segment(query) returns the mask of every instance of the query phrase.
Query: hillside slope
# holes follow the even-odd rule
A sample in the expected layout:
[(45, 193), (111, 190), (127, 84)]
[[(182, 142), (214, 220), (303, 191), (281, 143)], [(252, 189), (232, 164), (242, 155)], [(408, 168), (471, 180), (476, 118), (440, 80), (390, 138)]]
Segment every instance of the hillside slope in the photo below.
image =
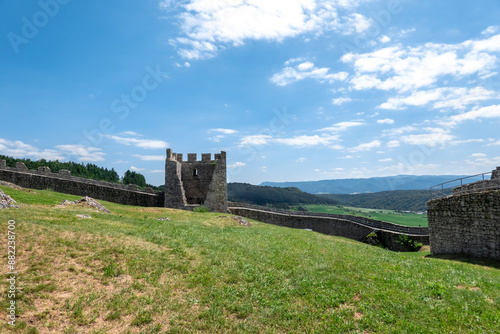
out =
[(320, 197), (333, 200), (342, 205), (354, 207), (402, 211), (411, 211), (415, 212), (427, 210), (426, 204), (432, 197), (429, 190), (397, 190), (393, 191), (388, 191), (364, 194), (329, 194), (319, 195)]
[[(398, 175), (400, 176), (382, 177), (378, 177), (362, 179), (346, 179), (326, 180), (314, 181), (292, 182), (264, 182), (259, 185), (263, 186), (284, 187), (295, 187), (305, 192), (313, 194), (342, 194), (365, 193), (386, 191), (395, 190), (427, 190), (431, 187), (438, 184), (459, 178), (464, 177), (455, 175), (426, 176)], [(473, 182), (472, 178), (467, 182)]]
[[(492, 264), (479, 265), (424, 257), (427, 253), (397, 253), (344, 239), (296, 229), (286, 228), (255, 222), (250, 226), (241, 225), (228, 214), (198, 213), (160, 208), (141, 208), (101, 202), (110, 210), (109, 214), (77, 206), (59, 207), (55, 205), (66, 199), (75, 201), (78, 197), (45, 191), (27, 192), (0, 186), (2, 190), (24, 206), (17, 209), (0, 210), (0, 221), (6, 229), (8, 220), (15, 220), (16, 268), (18, 272), (16, 308), (18, 333), (369, 333), (415, 333), (424, 330), (428, 333), (494, 333), (500, 322), (500, 269)], [(8, 282), (4, 278), (0, 283), (0, 332), (10, 332), (6, 320)], [(1, 249), (3, 261), (7, 262), (7, 240), (2, 237)], [(7, 266), (2, 264), (1, 274), (6, 275)], [(76, 217), (83, 214), (92, 218)]]

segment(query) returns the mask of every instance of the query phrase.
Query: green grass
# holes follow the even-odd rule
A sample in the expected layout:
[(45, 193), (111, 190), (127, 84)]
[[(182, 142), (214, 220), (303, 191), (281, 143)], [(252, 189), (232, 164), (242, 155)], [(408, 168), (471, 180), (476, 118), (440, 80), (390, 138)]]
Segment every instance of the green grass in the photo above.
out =
[(311, 212), (325, 213), (349, 215), (364, 217), (393, 223), (408, 226), (415, 226), (428, 227), (428, 222), (427, 215), (422, 215), (411, 213), (402, 213), (397, 211), (376, 209), (362, 208), (327, 205), (303, 205)]
[[(57, 208), (52, 205), (74, 196), (39, 191), (35, 194), (0, 187), (19, 202), (30, 206), (0, 211), (0, 229), (11, 219), (16, 221), (17, 260), (21, 292), (18, 297), (18, 333), (46, 332), (69, 333), (147, 333), (496, 333), (500, 323), (500, 272), (498, 264), (484, 263), (478, 264), (427, 257), (428, 253), (395, 253), (342, 238), (255, 222), (249, 227), (240, 225), (232, 219), (220, 218), (221, 214), (188, 212), (161, 208), (139, 208), (101, 201), (113, 214), (98, 213), (94, 210), (78, 207)], [(0, 332), (6, 332), (6, 279), (0, 280)], [(1, 261), (7, 263), (6, 244), (4, 237), (0, 244)], [(94, 219), (79, 219), (76, 214), (87, 213)], [(171, 221), (157, 221), (157, 217), (169, 217)], [(2, 274), (6, 274), (6, 266), (2, 265)]]

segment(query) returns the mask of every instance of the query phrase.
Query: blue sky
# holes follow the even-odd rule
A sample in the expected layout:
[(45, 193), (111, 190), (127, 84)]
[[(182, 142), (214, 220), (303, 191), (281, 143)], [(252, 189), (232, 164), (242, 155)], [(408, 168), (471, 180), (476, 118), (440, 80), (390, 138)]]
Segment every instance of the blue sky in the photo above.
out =
[(41, 158), (90, 162), (117, 170), (121, 176), (128, 168), (143, 173), (150, 184), (163, 184), (165, 149), (169, 147), (180, 154), (228, 151), (228, 179), (234, 182), (293, 181), (397, 175), (470, 174), (489, 171), (500, 164), (500, 74), (500, 5), (499, 1), (311, 0), (164, 0), (124, 1), (29, 0), (0, 2), (0, 154), (37, 160)]

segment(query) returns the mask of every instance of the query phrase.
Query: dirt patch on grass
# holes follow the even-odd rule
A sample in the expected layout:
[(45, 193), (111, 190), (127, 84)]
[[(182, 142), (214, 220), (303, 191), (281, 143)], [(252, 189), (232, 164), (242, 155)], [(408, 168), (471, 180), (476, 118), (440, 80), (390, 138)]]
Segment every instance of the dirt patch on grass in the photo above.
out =
[[(157, 332), (153, 329), (169, 330), (169, 317), (175, 313), (163, 304), (156, 301), (159, 297), (164, 299), (173, 285), (177, 285), (175, 296), (177, 306), (182, 312), (199, 313), (199, 306), (189, 302), (190, 288), (180, 287), (174, 275), (165, 275), (160, 284), (149, 282), (143, 278), (134, 278), (138, 274), (128, 273), (127, 264), (135, 255), (134, 249), (151, 254), (164, 253), (168, 248), (133, 237), (116, 237), (95, 235), (88, 233), (56, 230), (51, 228), (30, 224), (26, 224), (20, 240), (17, 260), (19, 276), (23, 278), (20, 287), (20, 320), (26, 328), (34, 327), (41, 333), (93, 333), (99, 330), (106, 333), (122, 333)], [(6, 290), (6, 284), (0, 282), (2, 295)], [(151, 270), (151, 266), (145, 258), (145, 269)], [(0, 316), (5, 319), (6, 313), (2, 308)], [(105, 271), (111, 266), (110, 272)]]

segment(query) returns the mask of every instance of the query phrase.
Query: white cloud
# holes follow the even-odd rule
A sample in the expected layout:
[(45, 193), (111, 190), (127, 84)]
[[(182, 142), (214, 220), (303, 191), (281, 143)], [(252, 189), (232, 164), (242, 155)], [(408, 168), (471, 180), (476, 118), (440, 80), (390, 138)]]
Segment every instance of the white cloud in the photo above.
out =
[(489, 26), (489, 27), (485, 29), (485, 30), (481, 32), (481, 34), (486, 35), (488, 35), (496, 33), (500, 30), (500, 27), (498, 26)]
[(456, 136), (451, 135), (448, 130), (440, 128), (425, 128), (426, 133), (414, 135), (402, 136), (401, 139), (404, 142), (411, 145), (424, 145), (433, 147), (438, 145), (442, 146), (453, 140)]
[(381, 124), (393, 124), (396, 122), (392, 119), (380, 119), (376, 121), (378, 122), (376, 123)]
[(360, 90), (375, 88), (382, 90), (393, 90), (401, 93), (430, 86), (446, 76), (456, 78), (475, 74), (482, 76), (492, 71), (497, 65), (497, 57), (489, 53), (500, 51), (500, 35), (496, 35), (487, 39), (474, 41), (470, 40), (457, 44), (448, 44), (428, 43), (420, 46), (412, 47), (395, 46), (383, 48), (370, 53), (360, 54), (347, 54), (342, 57), (342, 61), (353, 65), (356, 73), (350, 81), (353, 89)]
[(379, 159), (380, 162), (390, 162), (394, 159), (390, 158), (387, 158), (383, 159)]
[(144, 161), (163, 161), (165, 160), (165, 156), (157, 155), (142, 155), (134, 154), (133, 156), (138, 158)]
[(486, 166), (489, 168), (500, 165), (500, 156), (496, 156), (498, 157), (488, 158), (484, 157), (478, 158), (473, 159), (475, 160), (466, 159), (466, 163), (473, 165), (476, 167), (481, 166)]
[(330, 132), (334, 132), (335, 133), (348, 130), (349, 128), (354, 127), (365, 125), (366, 123), (359, 121), (344, 121), (346, 122), (341, 122), (334, 124), (331, 127), (323, 128), (316, 131)]
[(164, 149), (169, 147), (169, 144), (167, 142), (160, 140), (141, 139), (129, 137), (122, 137), (114, 135), (105, 135), (105, 137), (112, 139), (117, 143), (130, 146), (131, 145), (142, 148), (149, 149)]
[(372, 23), (371, 19), (367, 18), (361, 14), (355, 13), (345, 18), (346, 24), (346, 29), (344, 29), (343, 34), (348, 35), (355, 33), (362, 33), (369, 29), (372, 24)]
[(303, 63), (302, 63), (297, 66), (297, 69), (301, 71), (305, 71), (310, 70), (314, 68), (314, 63), (308, 61)]
[(385, 130), (383, 131), (383, 135), (386, 136), (397, 136), (401, 135), (405, 133), (417, 131), (419, 129), (413, 126), (403, 126), (405, 127), (396, 128)]
[(279, 86), (285, 86), (292, 83), (309, 78), (314, 79), (322, 83), (327, 82), (331, 83), (335, 81), (342, 81), (346, 79), (348, 75), (348, 72), (329, 73), (330, 69), (328, 68), (318, 68), (311, 62), (308, 61), (292, 67), (288, 66), (282, 69), (281, 72), (275, 74), (270, 78), (271, 82)]
[[(328, 30), (334, 30), (346, 34), (366, 31), (370, 25), (370, 20), (358, 13), (352, 13), (361, 1), (327, 0), (187, 0), (174, 2), (170, 0), (164, 0), (159, 7), (170, 13), (174, 8), (182, 12), (175, 17), (179, 22), (182, 36), (171, 41), (172, 45), (178, 47), (178, 53), (183, 57), (189, 59), (203, 59), (214, 57), (220, 49), (230, 46), (239, 46), (250, 40), (282, 41), (287, 38), (293, 37), (306, 33), (314, 33), (318, 34)], [(341, 15), (342, 11), (349, 11), (347, 15)]]
[(146, 170), (143, 168), (139, 168), (134, 166), (130, 166), (130, 170), (134, 172), (142, 172)]
[(65, 160), (65, 158), (60, 151), (49, 149), (41, 150), (38, 148), (28, 144), (26, 144), (21, 141), (11, 141), (4, 139), (0, 138), (0, 154), (17, 158), (21, 158), (32, 157), (37, 160), (39, 159), (54, 160)]
[(82, 145), (58, 145), (54, 147), (61, 151), (71, 155), (78, 156), (79, 161), (89, 162), (93, 162), (104, 161), (105, 153), (101, 152), (103, 149), (93, 147), (89, 147)]
[(452, 116), (448, 118), (448, 120), (442, 122), (442, 124), (448, 126), (452, 127), (456, 125), (465, 121), (471, 120), (475, 120), (485, 118), (500, 118), (500, 105), (493, 105), (484, 107), (472, 110), (468, 112)]
[(386, 146), (389, 148), (393, 148), (398, 147), (400, 146), (400, 142), (397, 140), (392, 140), (388, 142)]
[(385, 44), (386, 43), (390, 42), (391, 40), (391, 38), (385, 35), (384, 35), (380, 37), (379, 40), (380, 42)]
[(354, 152), (363, 151), (368, 151), (374, 148), (380, 147), (381, 145), (381, 144), (380, 140), (374, 140), (368, 143), (361, 144), (355, 147), (350, 149), (350, 151)]
[(300, 62), (303, 63), (301, 62), (306, 62), (307, 60), (306, 58), (302, 57), (297, 57), (299, 58), (294, 58), (287, 60), (284, 64), (287, 66)]
[(274, 139), (274, 142), (284, 144), (290, 146), (304, 147), (320, 145), (329, 145), (339, 137), (333, 136), (323, 137), (316, 135), (311, 136), (309, 135), (301, 135), (303, 136), (298, 136), (290, 138), (278, 138)]
[(210, 133), (214, 133), (212, 132), (219, 133), (221, 134), (211, 137), (209, 137), (209, 140), (211, 140), (215, 142), (219, 142), (227, 136), (225, 135), (229, 135), (238, 133), (238, 131), (236, 130), (230, 129), (219, 128), (215, 129), (211, 129), (207, 131)]
[(305, 162), (307, 159), (302, 157), (300, 159), (299, 157), (296, 161), (296, 162), (301, 163)]
[(482, 158), (487, 157), (487, 154), (481, 153), (475, 153), (470, 155), (472, 156), (470, 157), (477, 158)]
[(332, 104), (337, 105), (342, 105), (344, 103), (351, 102), (352, 100), (351, 98), (347, 97), (338, 97), (340, 98), (336, 98), (332, 100)]
[(142, 136), (142, 135), (133, 131), (123, 131), (125, 132), (122, 132), (118, 135), (132, 136), (134, 136), (138, 137)]
[(455, 145), (470, 143), (481, 143), (485, 141), (484, 139), (466, 139), (464, 140), (455, 140), (450, 142), (450, 144)]
[(320, 145), (324, 145), (332, 149), (342, 149), (343, 147), (337, 144), (338, 139), (338, 135), (302, 135), (293, 137), (283, 138), (274, 138), (268, 135), (251, 135), (249, 136), (244, 136), (240, 141), (239, 146), (252, 146), (265, 145), (273, 143), (278, 144), (297, 147), (307, 147)]
[(262, 166), (261, 168), (260, 166), (260, 171), (264, 173), (265, 173), (269, 170), (267, 170), (267, 166)]
[(416, 91), (407, 96), (401, 96), (389, 98), (388, 101), (380, 105), (379, 108), (384, 109), (399, 110), (404, 109), (408, 106), (423, 106), (433, 102), (432, 109), (439, 109), (449, 108), (458, 109), (465, 109), (467, 105), (487, 100), (500, 98), (500, 94), (482, 87), (467, 88), (459, 87), (444, 87), (428, 90)]
[(219, 128), (215, 129), (211, 129), (207, 131), (210, 132), (215, 132), (225, 134), (227, 135), (232, 134), (238, 133), (238, 131), (236, 130), (230, 129)]
[(488, 146), (500, 146), (500, 140), (493, 142), (487, 145)]
[(242, 167), (246, 166), (246, 163), (240, 162), (236, 162), (233, 164), (228, 165), (228, 168), (235, 168)]
[(245, 136), (241, 139), (240, 144), (240, 146), (248, 146), (265, 145), (269, 143), (272, 138), (271, 136), (267, 135), (248, 135), (250, 136)]

